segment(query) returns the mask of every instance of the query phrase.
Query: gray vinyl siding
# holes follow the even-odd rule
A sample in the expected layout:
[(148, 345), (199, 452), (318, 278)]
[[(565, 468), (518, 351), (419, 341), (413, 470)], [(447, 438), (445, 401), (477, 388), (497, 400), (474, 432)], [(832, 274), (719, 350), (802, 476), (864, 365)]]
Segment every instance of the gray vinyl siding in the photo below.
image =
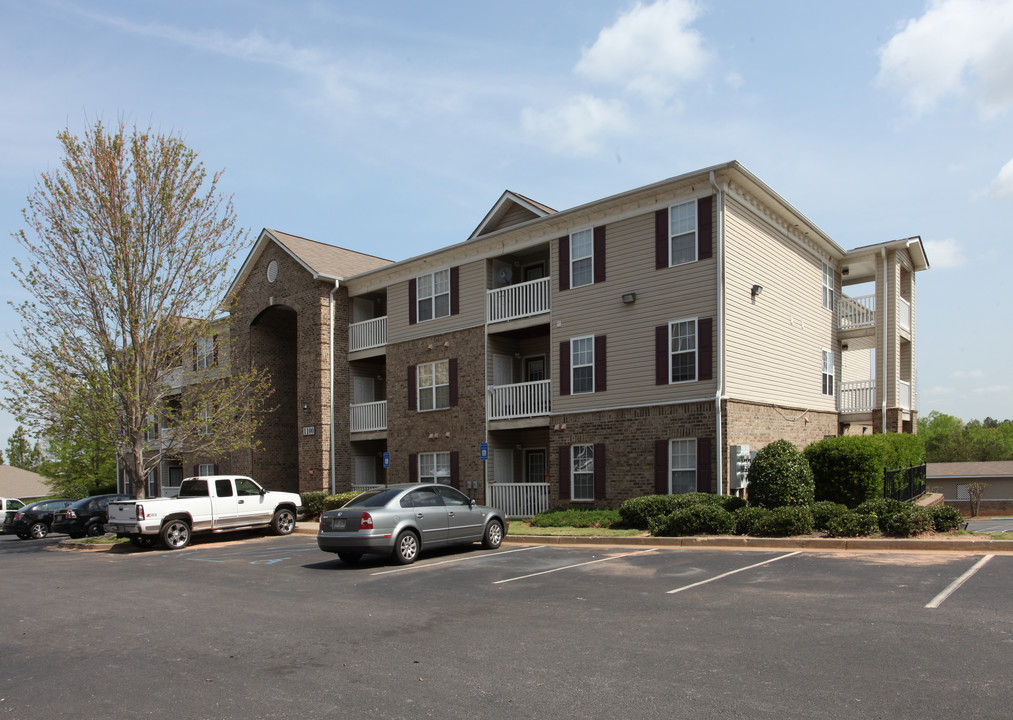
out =
[[(835, 398), (822, 395), (822, 349), (834, 350), (836, 376), (840, 380), (841, 354), (837, 345), (833, 312), (822, 307), (822, 265), (819, 257), (759, 217), (732, 197), (727, 196), (724, 217), (726, 282), (725, 293), (726, 329), (726, 393), (731, 398), (832, 412), (837, 408)], [(764, 288), (754, 301), (750, 290), (756, 283)]]
[[(558, 241), (553, 242), (551, 261), (553, 283), (550, 355), (554, 413), (695, 399), (714, 396), (716, 386), (713, 380), (662, 386), (655, 385), (655, 327), (679, 319), (716, 318), (716, 268), (714, 258), (660, 270), (655, 269), (654, 210), (606, 225), (606, 281), (559, 292)], [(607, 339), (607, 391), (565, 396), (559, 396), (559, 342), (587, 335), (605, 335)], [(629, 291), (637, 294), (636, 303), (624, 306), (621, 296)], [(682, 202), (692, 198), (682, 197), (671, 202)]]
[[(399, 282), (388, 287), (388, 344), (411, 340), (483, 325), (485, 321), (486, 305), (486, 261), (482, 260), (459, 265), (459, 314), (418, 323), (412, 325), (409, 321), (409, 281)], [(450, 266), (433, 266), (431, 272)]]

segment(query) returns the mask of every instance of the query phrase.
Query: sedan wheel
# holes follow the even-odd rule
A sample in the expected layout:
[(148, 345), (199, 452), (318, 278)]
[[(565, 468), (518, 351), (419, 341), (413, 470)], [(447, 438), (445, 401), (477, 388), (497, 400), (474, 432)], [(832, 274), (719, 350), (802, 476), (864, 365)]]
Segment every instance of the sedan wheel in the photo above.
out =
[(410, 564), (415, 561), (419, 551), (419, 541), (417, 536), (411, 531), (403, 531), (397, 538), (394, 549), (393, 558), (400, 564)]
[(87, 536), (91, 537), (95, 537), (103, 535), (104, 533), (101, 523), (93, 523), (86, 528), (86, 532)]
[(483, 539), (483, 547), (490, 549), (496, 549), (500, 547), (503, 539), (503, 525), (497, 520), (493, 520), (488, 523)]
[(190, 538), (190, 527), (185, 521), (177, 519), (178, 520), (171, 520), (162, 527), (160, 534), (161, 540), (166, 547), (171, 550), (179, 550), (184, 548), (188, 545)]
[(36, 522), (30, 526), (28, 534), (32, 539), (41, 539), (47, 537), (50, 528), (43, 522)]

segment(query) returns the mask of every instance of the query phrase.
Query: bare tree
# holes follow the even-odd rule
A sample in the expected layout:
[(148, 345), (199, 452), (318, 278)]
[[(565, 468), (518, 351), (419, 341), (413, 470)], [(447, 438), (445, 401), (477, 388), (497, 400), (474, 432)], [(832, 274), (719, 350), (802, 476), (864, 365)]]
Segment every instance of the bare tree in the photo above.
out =
[(116, 455), (138, 497), (144, 497), (147, 474), (165, 458), (199, 454), (214, 456), (253, 446), (258, 415), (271, 391), (267, 374), (254, 368), (241, 369), (207, 360), (208, 343), (228, 342), (227, 318), (221, 314), (231, 261), (245, 243), (246, 232), (238, 227), (232, 201), (218, 192), (220, 172), (209, 177), (197, 154), (179, 138), (119, 126), (112, 134), (99, 121), (80, 139), (66, 129), (58, 135), (64, 154), (58, 169), (41, 175), (23, 213), (28, 229), (14, 234), (27, 257), (14, 259), (14, 275), (31, 299), (14, 306), (22, 318), (22, 330), (10, 337), (17, 352), (0, 352), (5, 397), (0, 405), (36, 428), (65, 428), (113, 441)]
[(972, 482), (965, 485), (970, 503), (972, 517), (977, 517), (978, 515), (981, 500), (988, 487), (988, 483), (982, 482)]

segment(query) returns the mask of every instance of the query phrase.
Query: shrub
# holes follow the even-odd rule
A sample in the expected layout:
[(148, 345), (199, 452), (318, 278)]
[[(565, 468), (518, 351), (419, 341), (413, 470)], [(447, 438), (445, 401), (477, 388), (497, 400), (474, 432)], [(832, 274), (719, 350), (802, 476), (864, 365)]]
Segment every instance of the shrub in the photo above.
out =
[(850, 513), (846, 505), (829, 501), (818, 501), (811, 507), (814, 521), (814, 528), (819, 531), (826, 531), (830, 521), (845, 514)]
[(899, 512), (903, 512), (908, 508), (913, 506), (909, 503), (899, 501), (892, 499), (879, 498), (866, 501), (860, 504), (855, 508), (855, 512), (859, 514), (873, 514), (877, 516), (880, 530), (885, 532), (885, 526), (886, 518)]
[(309, 491), (300, 493), (301, 503), (305, 509), (308, 517), (312, 518), (317, 517), (322, 513), (324, 501), (328, 494), (323, 491)]
[(941, 533), (954, 531), (962, 527), (964, 522), (962, 515), (955, 507), (943, 505), (939, 505), (926, 508), (931, 518), (934, 530)]
[(735, 511), (733, 515), (734, 525), (734, 534), (739, 535), (756, 535), (760, 529), (765, 526), (770, 511), (765, 508), (756, 506), (750, 507), (743, 507)]
[(878, 518), (875, 514), (860, 514), (846, 509), (845, 512), (829, 519), (826, 528), (826, 532), (829, 537), (855, 537), (871, 535), (879, 531)]
[(812, 470), (817, 501), (831, 501), (853, 507), (866, 500), (883, 496), (884, 445), (868, 436), (843, 436), (827, 438), (806, 447), (803, 453)]
[(926, 509), (912, 506), (904, 511), (893, 513), (880, 521), (880, 526), (884, 533), (890, 535), (898, 537), (912, 537), (932, 529), (932, 519)]
[(618, 509), (623, 526), (646, 530), (650, 528), (650, 520), (662, 518), (678, 510), (700, 505), (713, 505), (731, 512), (745, 505), (745, 500), (734, 496), (693, 492), (676, 495), (653, 495), (634, 498), (624, 501)]
[(336, 509), (341, 507), (352, 499), (361, 494), (361, 491), (351, 491), (349, 492), (341, 493), (334, 495), (330, 495), (324, 498), (322, 505), (322, 511), (326, 511)]
[(802, 506), (781, 506), (771, 509), (765, 521), (756, 534), (771, 537), (786, 537), (796, 535), (810, 535), (814, 529), (814, 520), (809, 506)]
[(538, 527), (564, 527), (587, 528), (610, 528), (620, 524), (620, 513), (616, 510), (569, 508), (551, 510), (551, 511), (537, 515), (530, 520), (530, 525)]
[(716, 503), (698, 503), (677, 510), (669, 515), (652, 520), (650, 529), (653, 536), (673, 536), (723, 534), (732, 534), (734, 527), (733, 515)]
[(890, 469), (905, 468), (920, 465), (925, 462), (925, 444), (922, 436), (906, 433), (888, 433), (886, 434), (876, 434), (868, 436), (869, 441), (879, 444), (883, 448), (884, 458), (884, 469)]
[(783, 439), (775, 441), (760, 449), (751, 464), (748, 474), (748, 491), (751, 504), (772, 509), (777, 507), (811, 505), (814, 500), (814, 485), (812, 472), (804, 456), (788, 441)]

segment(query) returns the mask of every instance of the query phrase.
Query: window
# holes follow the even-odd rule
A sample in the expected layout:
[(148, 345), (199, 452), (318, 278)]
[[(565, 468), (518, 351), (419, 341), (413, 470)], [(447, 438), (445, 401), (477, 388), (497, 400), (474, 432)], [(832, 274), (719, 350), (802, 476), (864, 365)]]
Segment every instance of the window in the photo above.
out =
[(670, 323), (670, 353), (671, 357), (670, 368), (670, 383), (693, 381), (697, 380), (697, 320), (677, 321)]
[(158, 473), (157, 468), (154, 468), (149, 471), (147, 478), (147, 494), (150, 499), (158, 496), (158, 481), (157, 483)]
[(594, 445), (571, 445), (571, 477), (572, 499), (576, 501), (594, 501)]
[(594, 335), (571, 340), (571, 393), (575, 394), (582, 393), (594, 393)]
[(571, 234), (570, 239), (570, 288), (592, 284), (594, 280), (594, 241), (592, 228)]
[(232, 483), (230, 479), (226, 478), (215, 480), (215, 492), (218, 497), (232, 497), (234, 496)]
[(525, 450), (525, 470), (526, 474), (525, 481), (529, 483), (540, 482), (546, 482), (547, 470), (547, 464), (546, 451), (543, 449), (533, 449), (529, 450)]
[(449, 268), (429, 274), (417, 277), (417, 317), (419, 322), (445, 317), (451, 315), (451, 281)]
[(824, 349), (822, 352), (822, 394), (826, 396), (834, 396), (834, 381), (835, 377), (834, 362), (834, 355), (832, 351)]
[(215, 468), (214, 464), (198, 464), (198, 470), (197, 474), (200, 476), (209, 476), (215, 474)]
[(677, 205), (672, 206), (669, 211), (670, 222), (669, 261), (669, 267), (697, 261), (697, 204), (695, 200)]
[(833, 311), (834, 307), (835, 289), (835, 281), (833, 268), (827, 263), (823, 261), (822, 266), (822, 306), (827, 309)]
[(450, 484), (451, 478), (451, 460), (449, 452), (437, 452), (433, 453), (419, 453), (418, 458), (418, 481), (422, 483), (437, 483)]
[(450, 408), (450, 391), (449, 360), (443, 360), (417, 366), (418, 392), (417, 405), (418, 411), (427, 411)]
[(696, 439), (675, 439), (670, 441), (670, 484), (669, 493), (674, 494), (679, 494), (691, 492), (695, 492), (697, 488), (697, 464), (696, 455), (697, 443)]
[(214, 338), (200, 338), (196, 341), (195, 362), (195, 370), (206, 370), (214, 366), (215, 344)]
[(238, 496), (259, 496), (261, 490), (260, 486), (248, 478), (236, 478), (235, 483)]

